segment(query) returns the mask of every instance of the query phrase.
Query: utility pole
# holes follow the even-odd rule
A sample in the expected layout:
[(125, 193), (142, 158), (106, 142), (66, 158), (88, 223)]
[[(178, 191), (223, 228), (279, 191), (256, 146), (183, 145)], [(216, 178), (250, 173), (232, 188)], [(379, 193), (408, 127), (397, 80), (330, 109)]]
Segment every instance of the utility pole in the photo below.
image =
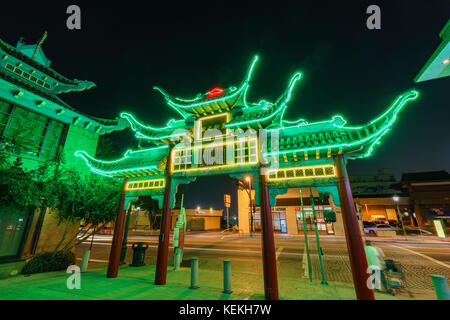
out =
[(401, 219), (399, 219), (402, 226), (403, 231), (405, 238), (406, 236), (406, 232), (404, 226), (403, 217), (400, 211), (399, 206), (399, 196), (395, 195), (394, 194), (393, 199), (396, 203), (397, 211), (397, 216)]
[(133, 202), (131, 201), (130, 201), (126, 216), (126, 220), (125, 227), (124, 235), (122, 243), (122, 248), (120, 260), (120, 265), (125, 264), (126, 255), (127, 247), (127, 241), (128, 231), (130, 220), (131, 211)]

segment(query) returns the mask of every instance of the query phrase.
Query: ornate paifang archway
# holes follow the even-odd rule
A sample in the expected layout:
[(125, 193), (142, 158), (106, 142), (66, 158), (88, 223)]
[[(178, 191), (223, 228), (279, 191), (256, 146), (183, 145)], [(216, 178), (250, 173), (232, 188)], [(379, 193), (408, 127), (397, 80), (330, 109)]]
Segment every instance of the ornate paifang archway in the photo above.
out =
[[(177, 185), (187, 183), (202, 175), (227, 174), (237, 177), (249, 174), (254, 178), (256, 204), (261, 206), (263, 225), (262, 233), (265, 292), (267, 299), (278, 299), (278, 290), (273, 231), (271, 224), (271, 209), (277, 194), (286, 192), (287, 188), (312, 186), (323, 192), (331, 193), (336, 204), (341, 206), (345, 232), (357, 299), (374, 299), (373, 291), (367, 287), (367, 264), (345, 165), (347, 160), (368, 157), (384, 135), (389, 132), (406, 103), (418, 97), (418, 92), (411, 90), (401, 95), (377, 118), (361, 126), (347, 126), (344, 117), (337, 115), (326, 121), (310, 123), (303, 119), (292, 121), (285, 120), (284, 115), (292, 95), (295, 84), (301, 79), (301, 73), (295, 73), (290, 80), (286, 89), (274, 103), (263, 99), (256, 103), (247, 102), (247, 94), (258, 57), (255, 56), (242, 82), (238, 87), (216, 88), (190, 99), (173, 97), (160, 88), (155, 87), (163, 96), (166, 103), (180, 115), (180, 119), (170, 119), (165, 127), (157, 128), (141, 124), (131, 113), (121, 113), (121, 117), (127, 120), (136, 137), (150, 145), (147, 149), (129, 150), (121, 158), (114, 161), (104, 161), (94, 158), (82, 151), (77, 151), (76, 155), (82, 157), (94, 173), (116, 178), (125, 178), (124, 199), (141, 195), (150, 195), (158, 200), (163, 210), (155, 284), (165, 284), (168, 256), (170, 209), (173, 205)], [(115, 232), (108, 270), (108, 277), (116, 277), (119, 261), (116, 252), (122, 240), (124, 224), (119, 222), (120, 228)], [(118, 212), (117, 221), (124, 221), (124, 200)], [(212, 128), (216, 134), (208, 136)]]

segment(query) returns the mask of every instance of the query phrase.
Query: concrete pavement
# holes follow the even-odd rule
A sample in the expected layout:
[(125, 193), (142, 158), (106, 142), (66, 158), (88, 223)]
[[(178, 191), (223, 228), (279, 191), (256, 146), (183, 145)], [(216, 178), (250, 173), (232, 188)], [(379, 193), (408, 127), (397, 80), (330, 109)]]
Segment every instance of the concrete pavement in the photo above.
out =
[[(426, 242), (409, 240), (395, 243), (378, 238), (377, 245), (384, 251), (386, 258), (401, 262), (405, 274), (407, 287), (417, 299), (434, 299), (435, 295), (430, 274), (438, 274), (450, 278), (450, 247), (447, 243), (431, 240)], [(185, 261), (193, 257), (199, 257), (200, 268), (219, 271), (222, 269), (222, 259), (231, 259), (234, 272), (263, 276), (260, 234), (253, 237), (240, 237), (234, 234), (206, 233), (193, 233), (187, 235), (185, 244), (184, 257)], [(335, 285), (353, 286), (353, 284), (345, 238), (320, 236), (320, 240), (324, 255), (323, 257), (326, 280)], [(276, 241), (278, 274), (280, 278), (307, 280), (308, 276), (305, 260), (305, 254), (304, 237), (278, 237)], [(96, 261), (106, 263), (109, 255), (111, 237), (103, 236), (94, 238), (94, 248), (91, 254), (91, 262)], [(129, 242), (142, 241), (150, 244), (145, 260), (148, 265), (154, 265), (156, 261), (157, 236), (131, 235)], [(315, 237), (313, 236), (308, 239), (311, 257), (314, 283), (320, 283), (321, 277)], [(80, 245), (77, 249), (77, 256), (81, 257), (83, 252), (87, 247), (87, 243)], [(132, 257), (132, 250), (128, 248), (126, 261), (130, 264)], [(170, 248), (169, 265), (173, 263), (173, 254)], [(396, 293), (400, 295), (408, 296), (408, 292), (404, 290)], [(184, 261), (183, 266), (189, 266)]]
[[(91, 266), (90, 271), (81, 274), (81, 289), (67, 289), (66, 281), (70, 275), (62, 271), (25, 276), (21, 275), (6, 279), (0, 281), (0, 300), (7, 300), (90, 300), (101, 299), (124, 300), (245, 300), (264, 300), (263, 275), (232, 272), (232, 294), (223, 294), (222, 271), (199, 268), (199, 289), (189, 289), (190, 281), (190, 268), (182, 268), (177, 271), (168, 270), (167, 279), (167, 284), (163, 286), (157, 286), (153, 284), (155, 266), (136, 267), (122, 266), (119, 271), (119, 277), (114, 279), (106, 279), (106, 269), (105, 265)], [(280, 299), (287, 300), (355, 300), (354, 290), (351, 286), (311, 284), (304, 280), (279, 277)], [(387, 294), (377, 293), (375, 297), (379, 300), (404, 300), (410, 298), (403, 296), (392, 296)]]

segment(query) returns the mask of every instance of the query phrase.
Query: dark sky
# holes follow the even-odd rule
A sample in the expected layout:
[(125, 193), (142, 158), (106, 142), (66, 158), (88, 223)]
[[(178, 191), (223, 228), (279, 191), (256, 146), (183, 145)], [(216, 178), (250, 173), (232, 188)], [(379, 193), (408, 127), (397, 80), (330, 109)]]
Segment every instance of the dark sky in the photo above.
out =
[[(293, 72), (303, 71), (303, 78), (297, 86), (285, 117), (293, 121), (301, 117), (311, 121), (330, 119), (332, 115), (342, 114), (351, 126), (369, 121), (384, 110), (403, 91), (413, 88), (420, 90), (420, 99), (408, 105), (390, 134), (384, 137), (371, 158), (348, 162), (349, 174), (370, 174), (381, 168), (391, 168), (398, 177), (404, 172), (450, 169), (449, 91), (450, 77), (416, 84), (413, 79), (440, 43), (439, 33), (450, 16), (450, 0), (410, 1), (291, 1), (252, 2), (214, 1), (206, 2), (184, 1), (107, 2), (99, 1), (18, 1), (3, 4), (0, 13), (1, 39), (15, 45), (20, 36), (30, 43), (35, 43), (46, 29), (49, 33), (43, 48), (54, 69), (67, 77), (94, 81), (98, 87), (85, 92), (64, 94), (60, 97), (79, 110), (95, 116), (114, 118), (123, 110), (131, 112), (148, 125), (161, 126), (177, 114), (165, 105), (152, 87), (157, 85), (178, 96), (188, 98), (217, 86), (227, 87), (241, 82), (253, 55), (259, 54), (260, 58), (249, 93), (249, 100), (269, 99), (273, 101), (283, 92)], [(71, 4), (80, 5), (82, 13), (82, 30), (72, 32), (66, 28), (66, 7)], [(381, 30), (366, 29), (366, 9), (372, 3), (381, 7)], [(118, 154), (137, 144), (129, 130), (114, 135)], [(221, 193), (204, 207), (223, 201)], [(196, 183), (189, 189), (201, 188), (203, 183)], [(224, 185), (227, 179), (217, 178)]]

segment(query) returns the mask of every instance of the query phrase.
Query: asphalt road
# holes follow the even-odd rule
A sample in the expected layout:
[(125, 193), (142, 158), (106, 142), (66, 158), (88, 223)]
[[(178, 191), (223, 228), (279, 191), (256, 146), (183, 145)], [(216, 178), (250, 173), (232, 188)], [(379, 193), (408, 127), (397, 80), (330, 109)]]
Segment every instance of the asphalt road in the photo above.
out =
[[(373, 238), (375, 245), (382, 249), (385, 254), (385, 258), (400, 262), (406, 278), (407, 287), (414, 295), (429, 294), (433, 289), (430, 274), (439, 274), (450, 278), (450, 242), (439, 241), (434, 239), (426, 240), (421, 240), (411, 237), (407, 240), (387, 238)], [(231, 260), (232, 270), (247, 273), (262, 273), (261, 238), (260, 234), (256, 234), (252, 237), (240, 237), (235, 234), (211, 233), (187, 233), (183, 253), (183, 266), (189, 266), (189, 260), (193, 257), (199, 257), (199, 267), (218, 270), (222, 269), (223, 260)], [(289, 278), (308, 278), (307, 258), (304, 236), (276, 236), (276, 251), (278, 276)], [(332, 283), (352, 285), (352, 278), (345, 238), (332, 236), (320, 236), (320, 243), (323, 253), (324, 276), (326, 281)], [(131, 246), (133, 242), (146, 242), (149, 246), (146, 252), (146, 264), (152, 264), (156, 263), (158, 240), (157, 235), (132, 235), (128, 236), (128, 245), (126, 263), (132, 263), (132, 251)], [(112, 236), (106, 235), (97, 235), (94, 239), (90, 263), (106, 264), (108, 260)], [(308, 241), (313, 281), (321, 282), (321, 276), (317, 246), (314, 235), (309, 235)], [(90, 239), (77, 247), (77, 257), (82, 257), (82, 252), (89, 247)], [(169, 259), (169, 265), (173, 265), (173, 248), (170, 246)]]

